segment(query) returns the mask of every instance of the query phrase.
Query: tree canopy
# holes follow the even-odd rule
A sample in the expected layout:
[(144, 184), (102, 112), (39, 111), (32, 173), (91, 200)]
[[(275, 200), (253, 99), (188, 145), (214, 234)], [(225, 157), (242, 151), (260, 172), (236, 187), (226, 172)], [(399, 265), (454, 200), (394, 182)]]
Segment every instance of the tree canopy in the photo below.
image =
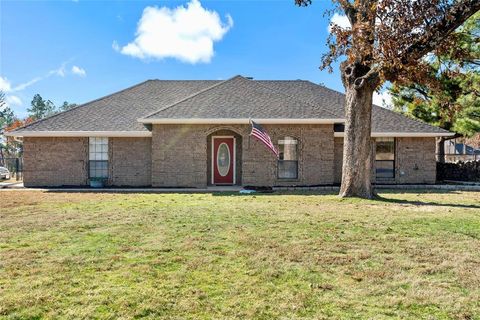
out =
[(478, 40), (480, 35), (480, 12), (468, 19), (462, 27), (455, 31), (456, 46), (464, 49), (462, 56), (455, 56), (455, 50), (448, 51), (441, 55), (430, 55), (426, 61), (429, 70), (427, 74), (428, 80), (423, 83), (410, 83), (406, 85), (396, 84), (390, 89), (393, 99), (394, 109), (410, 116), (441, 127), (447, 130), (451, 130), (466, 136), (471, 136), (480, 131), (480, 44)]
[(55, 113), (55, 106), (52, 101), (43, 99), (40, 94), (35, 94), (31, 102), (31, 107), (27, 109), (29, 116), (35, 120), (38, 120), (46, 117)]
[[(428, 63), (420, 59), (432, 52), (439, 56), (448, 53), (457, 57), (468, 55), (468, 48), (454, 46), (458, 38), (464, 35), (460, 32), (453, 32), (458, 28), (471, 16), (480, 10), (480, 0), (418, 0), (414, 1), (394, 0), (365, 0), (361, 1), (343, 0), (333, 0), (335, 7), (334, 11), (342, 12), (349, 20), (351, 27), (346, 28), (333, 24), (327, 45), (329, 49), (322, 57), (322, 63), (321, 68), (331, 70), (331, 64), (342, 57), (346, 57), (348, 64), (367, 67), (363, 75), (355, 78), (355, 86), (359, 87), (364, 84), (366, 80), (376, 80), (376, 87), (386, 81), (398, 83), (409, 83), (415, 81), (428, 79)], [(306, 6), (311, 4), (313, 0), (294, 0), (298, 6)]]
[(13, 110), (6, 104), (5, 94), (1, 91), (0, 92), (0, 131), (5, 127), (10, 125), (14, 122), (15, 118)]
[[(456, 56), (465, 56), (468, 49), (453, 46), (459, 35), (453, 32), (480, 9), (480, 0), (352, 0), (334, 0), (335, 11), (342, 13), (347, 17), (351, 27), (345, 28), (334, 24), (327, 42), (329, 50), (323, 55), (321, 68), (332, 71), (332, 63), (345, 56), (345, 60), (340, 65), (342, 81), (346, 90), (345, 119), (342, 177), (340, 192), (341, 197), (358, 196), (368, 198), (373, 198), (372, 173), (371, 119), (373, 94), (386, 80), (396, 84), (408, 84), (413, 82), (424, 83), (429, 80), (430, 67), (423, 57), (430, 53), (440, 56), (448, 52)], [(309, 6), (313, 0), (294, 0), (298, 6)]]

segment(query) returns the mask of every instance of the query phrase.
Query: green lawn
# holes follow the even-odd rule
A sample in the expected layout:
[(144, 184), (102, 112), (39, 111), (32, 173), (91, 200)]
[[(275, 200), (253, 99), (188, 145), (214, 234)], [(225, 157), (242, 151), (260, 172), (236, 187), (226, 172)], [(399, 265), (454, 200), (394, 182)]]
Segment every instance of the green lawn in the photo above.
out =
[(256, 195), (220, 194), (112, 194), (20, 192), (2, 191), (0, 198), (0, 319), (68, 318), (233, 319), (314, 319), (341, 318), (480, 319), (480, 192), (402, 193), (382, 192), (380, 200), (339, 199), (336, 195), (319, 195), (312, 193)]

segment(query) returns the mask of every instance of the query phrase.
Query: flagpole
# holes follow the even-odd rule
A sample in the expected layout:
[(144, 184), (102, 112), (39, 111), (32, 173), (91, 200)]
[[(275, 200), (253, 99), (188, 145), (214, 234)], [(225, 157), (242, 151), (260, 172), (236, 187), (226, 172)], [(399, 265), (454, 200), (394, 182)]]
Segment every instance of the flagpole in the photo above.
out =
[(248, 149), (250, 149), (251, 135), (251, 126), (252, 126), (251, 122), (251, 118), (249, 117), (250, 132), (248, 136)]

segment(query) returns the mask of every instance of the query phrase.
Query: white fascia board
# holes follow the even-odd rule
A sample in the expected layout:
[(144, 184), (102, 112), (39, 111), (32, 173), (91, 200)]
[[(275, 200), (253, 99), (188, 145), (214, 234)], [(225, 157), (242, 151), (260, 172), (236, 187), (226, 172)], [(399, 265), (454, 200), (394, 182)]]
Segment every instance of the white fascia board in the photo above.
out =
[(12, 132), (5, 133), (5, 136), (18, 137), (151, 137), (152, 133), (148, 131), (22, 131), (16, 132), (14, 131)]
[(255, 118), (249, 119), (243, 118), (245, 119), (237, 118), (239, 119), (225, 118), (207, 118), (191, 119), (193, 118), (185, 119), (149, 119), (141, 118), (136, 121), (141, 123), (148, 124), (249, 124), (251, 119), (252, 120), (261, 124), (324, 124), (343, 123), (346, 119), (279, 119), (261, 119)]
[[(454, 133), (449, 132), (447, 133), (440, 133), (418, 132), (372, 132), (370, 137), (435, 137), (452, 136), (456, 134)], [(344, 132), (335, 132), (333, 137), (344, 137)]]

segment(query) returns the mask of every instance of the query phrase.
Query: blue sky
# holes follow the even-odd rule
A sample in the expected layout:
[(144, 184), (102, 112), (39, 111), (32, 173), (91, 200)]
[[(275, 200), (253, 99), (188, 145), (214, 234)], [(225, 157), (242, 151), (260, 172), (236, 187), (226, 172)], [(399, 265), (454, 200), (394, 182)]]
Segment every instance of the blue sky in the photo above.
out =
[(237, 74), (262, 79), (306, 79), (343, 92), (343, 88), (336, 66), (333, 74), (318, 69), (328, 33), (329, 18), (322, 15), (330, 3), (326, 1), (314, 1), (313, 5), (307, 8), (296, 7), (293, 0), (271, 1), (201, 1), (197, 0), (179, 1), (80, 1), (0, 1), (0, 87), (6, 91), (10, 105), (20, 116), (24, 116), (34, 94), (39, 93), (59, 106), (64, 101), (83, 103), (149, 79), (226, 79)]

